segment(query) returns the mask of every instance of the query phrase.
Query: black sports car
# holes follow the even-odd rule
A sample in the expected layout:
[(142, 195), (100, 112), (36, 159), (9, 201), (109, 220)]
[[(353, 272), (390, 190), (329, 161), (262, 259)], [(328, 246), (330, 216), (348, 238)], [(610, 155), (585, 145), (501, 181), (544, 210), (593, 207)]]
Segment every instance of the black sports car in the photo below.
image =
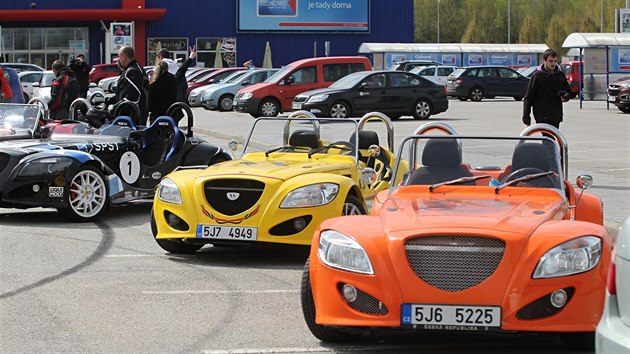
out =
[[(47, 207), (57, 208), (61, 214), (75, 221), (89, 221), (98, 217), (109, 204), (115, 205), (137, 201), (152, 201), (155, 189), (163, 176), (181, 166), (207, 167), (212, 164), (231, 159), (230, 155), (222, 148), (215, 146), (192, 134), (193, 118), (189, 108), (180, 103), (179, 107), (186, 111), (188, 118), (188, 132), (180, 131), (174, 119), (169, 116), (159, 117), (146, 128), (138, 130), (129, 116), (119, 116), (112, 123), (96, 129), (85, 123), (74, 121), (66, 121), (54, 127), (49, 139), (26, 139), (0, 142), (0, 207), (16, 208)], [(32, 119), (25, 114), (23, 120)]]

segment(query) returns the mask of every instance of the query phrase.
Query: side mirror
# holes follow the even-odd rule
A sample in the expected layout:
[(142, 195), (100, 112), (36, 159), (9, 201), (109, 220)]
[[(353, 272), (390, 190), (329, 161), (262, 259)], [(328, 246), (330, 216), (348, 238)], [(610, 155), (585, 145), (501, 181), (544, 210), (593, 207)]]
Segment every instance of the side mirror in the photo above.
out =
[(366, 82), (364, 82), (360, 84), (360, 88), (361, 90), (365, 89), (369, 87), (369, 84)]
[(249, 80), (244, 80), (241, 84), (242, 86), (246, 86), (251, 84), (250, 83)]
[(576, 186), (582, 190), (585, 190), (591, 188), (593, 183), (593, 179), (591, 175), (585, 174), (580, 174), (576, 179)]
[(294, 83), (294, 77), (292, 76), (287, 77), (284, 81), (285, 83), (285, 84), (289, 85)]
[(237, 141), (232, 139), (228, 142), (228, 146), (231, 151), (236, 152), (238, 148), (238, 143)]
[(380, 146), (374, 144), (369, 146), (369, 150), (368, 150), (370, 157), (376, 157), (381, 153), (381, 149)]
[(96, 83), (92, 82), (90, 82), (89, 87), (97, 87)]
[(363, 186), (364, 187), (368, 187), (372, 185), (376, 179), (377, 174), (373, 168), (367, 167), (367, 168), (363, 169), (361, 173), (361, 182)]
[(31, 85), (34, 87), (40, 87), (40, 86), (39, 82), (36, 82)]

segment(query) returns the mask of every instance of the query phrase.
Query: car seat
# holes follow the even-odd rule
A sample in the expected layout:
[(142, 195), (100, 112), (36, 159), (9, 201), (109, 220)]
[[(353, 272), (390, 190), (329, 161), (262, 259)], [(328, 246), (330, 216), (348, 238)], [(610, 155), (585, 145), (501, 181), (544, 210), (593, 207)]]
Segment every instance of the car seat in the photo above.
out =
[[(555, 159), (554, 149), (555, 147), (552, 142), (543, 141), (542, 143), (536, 142), (521, 142), (516, 145), (513, 153), (511, 171), (507, 176), (503, 178), (503, 182), (507, 182), (514, 179), (530, 174), (552, 171), (558, 173), (559, 167)], [(553, 185), (539, 186), (542, 187), (559, 188), (560, 182), (558, 178), (553, 178)], [(521, 173), (515, 174), (520, 169)]]
[(118, 116), (113, 120), (111, 124), (107, 126), (100, 130), (100, 135), (110, 135), (117, 136), (128, 137), (130, 131), (137, 129), (131, 117), (127, 116)]
[(288, 142), (290, 146), (299, 147), (306, 147), (312, 149), (316, 149), (320, 147), (320, 143), (318, 135), (314, 131), (310, 130), (296, 130), (291, 134)]
[[(415, 185), (427, 185), (439, 183), (459, 178), (472, 176), (469, 170), (462, 166), (462, 156), (458, 141), (455, 139), (436, 139), (434, 138), (427, 141), (422, 154), (422, 167), (414, 171), (410, 177), (408, 184)], [(467, 182), (468, 185), (474, 185), (474, 182)]]
[(148, 127), (144, 129), (144, 143), (140, 155), (141, 161), (148, 166), (155, 166), (163, 163), (169, 160), (175, 153), (178, 147), (182, 144), (183, 137), (172, 117), (164, 116), (160, 116)]
[[(367, 164), (369, 158), (369, 154), (368, 150), (371, 145), (375, 145), (379, 146), (379, 139), (378, 134), (374, 131), (365, 130), (361, 130), (359, 133), (358, 139), (359, 159)], [(350, 137), (349, 141), (353, 146), (356, 141), (356, 132), (353, 132)], [(351, 153), (354, 154), (354, 152)]]

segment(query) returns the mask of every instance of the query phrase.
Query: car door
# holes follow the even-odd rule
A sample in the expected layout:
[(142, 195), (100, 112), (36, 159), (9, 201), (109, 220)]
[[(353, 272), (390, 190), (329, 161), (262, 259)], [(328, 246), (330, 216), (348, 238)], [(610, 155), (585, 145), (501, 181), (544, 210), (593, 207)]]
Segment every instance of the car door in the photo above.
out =
[(317, 89), (317, 69), (315, 65), (296, 69), (283, 80), (279, 83), (278, 94), (279, 94), (283, 111), (290, 111), (292, 102), (295, 96), (303, 92)]
[(417, 82), (417, 77), (412, 76), (407, 72), (393, 72), (388, 74), (387, 73), (388, 83), (386, 97), (387, 95), (387, 108), (383, 111), (392, 112), (408, 112), (410, 107), (412, 106), (417, 96), (416, 91), (417, 88), (411, 88), (411, 82), (415, 79)]
[(376, 73), (367, 76), (352, 90), (351, 101), (353, 112), (360, 114), (372, 111), (386, 111), (387, 104), (386, 87), (386, 77), (384, 73)]
[(29, 73), (31, 74), (24, 75), (20, 78), (22, 85), (23, 91), (28, 95), (29, 99), (33, 97), (34, 90), (33, 85), (34, 84), (32, 83), (39, 82), (40, 79), (42, 74), (40, 73)]
[(453, 67), (437, 67), (437, 70), (434, 82), (438, 83), (442, 85), (446, 85), (447, 83), (447, 77), (453, 72), (455, 68)]
[(486, 97), (490, 97), (499, 95), (502, 93), (501, 80), (498, 75), (497, 69), (493, 67), (480, 67), (477, 77), (479, 78), (480, 85), (484, 91)]
[(501, 79), (501, 85), (504, 96), (523, 97), (525, 94), (529, 80), (528, 80), (514, 70), (507, 68), (498, 68), (498, 72)]

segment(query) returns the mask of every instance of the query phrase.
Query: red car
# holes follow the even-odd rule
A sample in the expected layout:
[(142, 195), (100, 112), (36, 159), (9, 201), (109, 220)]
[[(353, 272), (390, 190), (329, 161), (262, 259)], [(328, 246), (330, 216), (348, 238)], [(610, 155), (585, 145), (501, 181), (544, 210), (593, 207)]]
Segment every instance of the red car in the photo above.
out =
[(106, 78), (110, 77), (119, 76), (121, 72), (121, 70), (117, 64), (96, 64), (92, 66), (92, 69), (89, 74), (89, 81), (98, 84), (100, 80)]
[(231, 68), (222, 68), (208, 73), (193, 80), (188, 82), (188, 87), (187, 92), (189, 95), (191, 91), (196, 88), (218, 82), (231, 74), (235, 71), (245, 70), (247, 68), (241, 67), (235, 67)]

